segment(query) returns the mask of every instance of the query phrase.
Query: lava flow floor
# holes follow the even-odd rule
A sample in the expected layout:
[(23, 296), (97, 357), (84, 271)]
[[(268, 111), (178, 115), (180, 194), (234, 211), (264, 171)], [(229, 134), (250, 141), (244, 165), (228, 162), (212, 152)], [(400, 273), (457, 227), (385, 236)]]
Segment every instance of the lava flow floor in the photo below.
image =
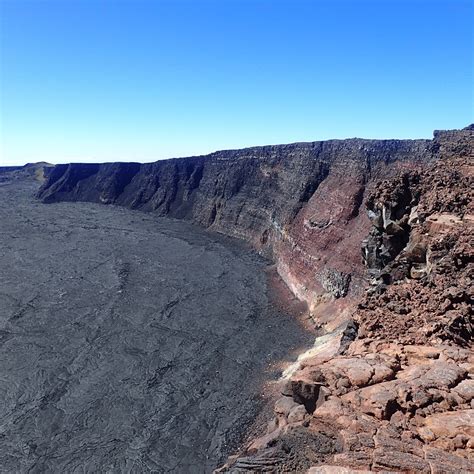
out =
[(190, 224), (116, 207), (84, 203), (43, 204), (34, 198), (38, 184), (27, 180), (4, 180), (0, 185), (0, 472), (210, 472), (238, 443), (244, 431), (262, 407), (260, 392), (271, 362), (291, 359), (291, 354), (310, 343), (311, 336), (295, 320), (270, 303), (264, 269), (267, 263), (242, 245), (200, 229)]

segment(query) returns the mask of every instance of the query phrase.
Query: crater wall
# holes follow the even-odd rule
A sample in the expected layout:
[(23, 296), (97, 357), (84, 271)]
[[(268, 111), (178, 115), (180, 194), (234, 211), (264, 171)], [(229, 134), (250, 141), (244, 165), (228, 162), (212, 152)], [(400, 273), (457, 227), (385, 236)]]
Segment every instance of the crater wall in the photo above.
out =
[(246, 240), (263, 253), (272, 257), (277, 264), (280, 275), (298, 297), (313, 306), (325, 299), (333, 300), (346, 295), (346, 302), (359, 293), (364, 285), (365, 272), (360, 254), (360, 243), (369, 231), (370, 223), (363, 206), (364, 197), (376, 181), (395, 174), (400, 170), (423, 166), (436, 158), (436, 146), (432, 140), (382, 140), (348, 139), (249, 148), (240, 150), (220, 151), (209, 155), (159, 161), (145, 164), (132, 163), (72, 164), (56, 166), (38, 193), (43, 202), (66, 201), (89, 201), (118, 205), (171, 217), (190, 220), (209, 229)]

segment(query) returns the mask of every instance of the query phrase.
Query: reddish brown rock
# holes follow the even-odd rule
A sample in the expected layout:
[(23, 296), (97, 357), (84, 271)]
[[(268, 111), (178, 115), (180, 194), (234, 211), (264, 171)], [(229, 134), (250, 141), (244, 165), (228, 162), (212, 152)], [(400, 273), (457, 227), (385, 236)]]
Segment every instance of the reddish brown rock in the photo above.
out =
[[(338, 433), (334, 453), (313, 467), (311, 472), (341, 472), (359, 470), (383, 472), (474, 472), (472, 462), (474, 439), (472, 430), (474, 354), (472, 348), (472, 294), (474, 268), (472, 203), (474, 128), (454, 133), (436, 133), (435, 142), (439, 161), (432, 166), (403, 173), (398, 178), (385, 181), (367, 200), (373, 228), (363, 247), (365, 260), (375, 281), (353, 314), (359, 325), (357, 340), (333, 350), (330, 357), (320, 357), (320, 348), (292, 369), (292, 383), (309, 393), (317, 387), (326, 393), (306, 420), (308, 433), (323, 432), (329, 427)], [(328, 190), (325, 198), (320, 194), (336, 180), (336, 173), (332, 173), (297, 215), (293, 225), (288, 227), (280, 251), (280, 270), (295, 293), (313, 302), (312, 315), (323, 327), (334, 329), (351, 311), (353, 294), (344, 297), (347, 280), (345, 270), (324, 252), (331, 248), (330, 238), (338, 239), (341, 219), (356, 224), (344, 213), (357, 182), (338, 176), (348, 187), (347, 196)], [(312, 270), (319, 268), (322, 261), (327, 271), (316, 270), (313, 284), (307, 285)], [(295, 257), (294, 266), (290, 265), (291, 252), (284, 247), (289, 241)], [(316, 234), (322, 239), (312, 248)], [(318, 263), (311, 263), (314, 254)], [(338, 201), (344, 205), (337, 209)]]
[(467, 379), (469, 380), (464, 380), (459, 383), (456, 387), (454, 387), (453, 391), (459, 395), (468, 403), (470, 403), (474, 397), (474, 380), (472, 379)]
[(390, 381), (361, 389), (350, 393), (343, 396), (342, 399), (363, 412), (374, 416), (379, 419), (389, 419), (399, 406), (398, 401), (401, 384), (396, 381)]
[(461, 410), (450, 412), (439, 413), (426, 417), (425, 426), (437, 437), (441, 437), (454, 438), (459, 435), (464, 435), (469, 438), (474, 436), (474, 412), (473, 408), (468, 410)]
[(372, 471), (354, 469), (331, 465), (323, 465), (321, 466), (313, 467), (308, 470), (306, 474), (368, 474)]
[[(455, 134), (448, 132), (435, 134), (440, 160), (423, 171), (409, 172), (395, 180), (387, 180), (368, 198), (367, 205), (372, 216), (373, 228), (364, 245), (367, 264), (378, 281), (378, 285), (361, 303), (355, 316), (364, 334), (411, 344), (433, 342), (452, 341), (465, 346), (473, 338), (472, 307), (472, 266), (474, 261), (473, 244), (473, 199), (474, 177), (472, 163), (473, 155), (474, 131), (467, 129)], [(393, 230), (393, 222), (397, 223), (397, 231)]]

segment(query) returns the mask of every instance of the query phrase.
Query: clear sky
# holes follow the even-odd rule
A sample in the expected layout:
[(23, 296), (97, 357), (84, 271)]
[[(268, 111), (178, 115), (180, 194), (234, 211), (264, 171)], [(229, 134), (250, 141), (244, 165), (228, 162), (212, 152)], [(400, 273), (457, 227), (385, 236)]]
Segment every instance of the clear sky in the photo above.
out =
[(220, 149), (345, 137), (392, 138), (431, 137), (433, 129), (462, 128), (473, 121), (473, 2), (469, 0), (168, 0), (0, 0), (1, 29), (0, 110), (0, 165), (43, 160), (51, 162), (128, 160), (143, 161), (205, 153)]

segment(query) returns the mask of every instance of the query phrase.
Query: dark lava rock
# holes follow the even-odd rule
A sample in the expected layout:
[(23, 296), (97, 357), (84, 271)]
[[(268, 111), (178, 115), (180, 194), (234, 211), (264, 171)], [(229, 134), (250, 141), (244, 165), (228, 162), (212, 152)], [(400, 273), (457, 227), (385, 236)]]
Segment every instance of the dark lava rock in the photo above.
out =
[[(268, 363), (286, 358), (289, 352), (308, 345), (310, 337), (292, 318), (274, 309), (269, 302), (263, 268), (267, 264), (254, 253), (226, 238), (213, 235), (186, 222), (163, 219), (118, 207), (84, 203), (63, 203), (45, 206), (33, 198), (37, 183), (16, 179), (0, 184), (0, 394), (0, 464), (2, 472), (209, 472), (232, 451), (236, 449), (247, 424), (253, 422), (263, 403), (260, 394)], [(119, 176), (107, 184), (117, 191), (125, 184)], [(77, 183), (87, 174), (79, 172)]]

